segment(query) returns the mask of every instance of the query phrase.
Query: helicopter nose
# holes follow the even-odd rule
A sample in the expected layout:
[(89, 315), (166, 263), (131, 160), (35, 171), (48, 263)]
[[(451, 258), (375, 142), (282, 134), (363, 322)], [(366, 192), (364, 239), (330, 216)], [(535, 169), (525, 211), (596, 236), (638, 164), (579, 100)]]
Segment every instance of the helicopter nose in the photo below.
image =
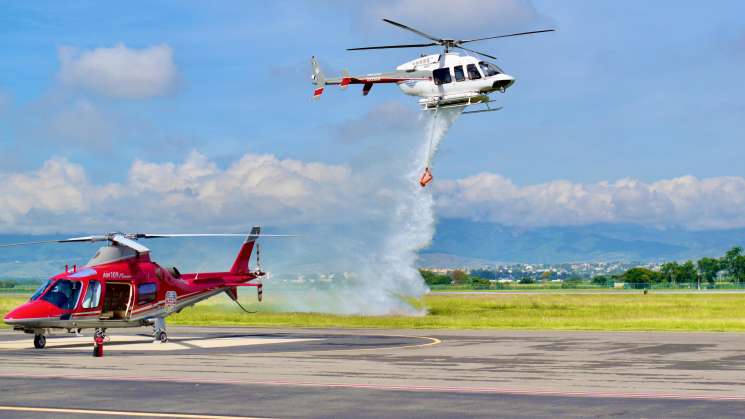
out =
[(499, 80), (494, 81), (493, 86), (494, 90), (499, 90), (503, 92), (508, 88), (513, 85), (515, 81), (514, 77), (510, 76), (506, 74), (502, 74)]
[(57, 318), (63, 313), (60, 309), (53, 305), (45, 301), (30, 301), (18, 307), (7, 313), (3, 320), (7, 324), (27, 324), (36, 321), (49, 318)]

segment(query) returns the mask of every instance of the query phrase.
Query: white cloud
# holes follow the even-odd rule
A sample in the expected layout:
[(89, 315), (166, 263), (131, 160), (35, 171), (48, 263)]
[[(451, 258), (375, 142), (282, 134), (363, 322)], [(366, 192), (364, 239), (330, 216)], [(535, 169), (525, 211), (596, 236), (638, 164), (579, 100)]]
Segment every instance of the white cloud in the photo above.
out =
[(61, 47), (58, 52), (61, 65), (59, 78), (65, 84), (86, 89), (102, 95), (120, 98), (137, 99), (152, 97), (166, 94), (174, 88), (177, 78), (177, 70), (173, 60), (173, 53), (170, 46), (163, 44), (141, 49), (132, 49), (120, 43), (110, 48), (99, 48), (83, 51), (68, 47)]
[[(361, 222), (378, 218), (393, 207), (383, 184), (369, 184), (365, 174), (356, 174), (346, 166), (282, 159), (272, 155), (247, 154), (227, 168), (221, 168), (201, 154), (193, 151), (183, 163), (134, 161), (125, 182), (99, 185), (89, 180), (83, 167), (63, 159), (50, 159), (36, 172), (20, 174), (0, 174), (0, 232), (106, 231), (118, 228), (188, 229), (192, 226), (220, 229), (240, 228), (249, 223), (275, 224)], [(458, 180), (438, 180), (434, 184), (438, 215), (473, 219), (523, 226), (579, 225), (595, 223), (635, 223), (660, 227), (681, 226), (693, 229), (715, 229), (745, 227), (745, 177), (719, 177), (703, 179), (687, 176), (647, 183), (632, 179), (586, 184), (558, 180), (535, 185), (517, 186), (509, 179), (496, 174), (483, 173)]]
[(475, 219), (522, 226), (578, 225), (596, 223), (636, 223), (660, 227), (681, 226), (693, 229), (712, 229), (745, 227), (745, 177), (719, 177), (704, 179), (687, 176), (647, 183), (632, 179), (623, 179), (613, 182), (601, 182), (593, 184), (581, 184), (558, 180), (541, 184), (519, 187), (503, 176), (489, 173), (483, 173), (463, 179), (436, 183), (436, 197), (440, 215)]
[(135, 161), (131, 167), (127, 180), (121, 183), (97, 184), (89, 181), (82, 166), (60, 159), (48, 160), (38, 171), (24, 174), (0, 174), (0, 232), (104, 231), (141, 227), (188, 229), (192, 226), (226, 228), (233, 226), (244, 228), (247, 223), (282, 224), (344, 218), (344, 193), (348, 198), (354, 195), (346, 185), (352, 181), (350, 171), (345, 167), (277, 158), (271, 155), (248, 154), (226, 169), (222, 169), (201, 154), (192, 152), (182, 164)]
[(72, 214), (83, 212), (89, 209), (83, 197), (86, 191), (88, 183), (83, 168), (63, 159), (54, 159), (46, 162), (37, 172), (29, 174), (20, 174), (0, 175), (0, 224), (6, 228), (11, 228), (18, 224), (23, 224), (23, 217), (32, 212), (43, 212), (53, 214), (67, 213)]

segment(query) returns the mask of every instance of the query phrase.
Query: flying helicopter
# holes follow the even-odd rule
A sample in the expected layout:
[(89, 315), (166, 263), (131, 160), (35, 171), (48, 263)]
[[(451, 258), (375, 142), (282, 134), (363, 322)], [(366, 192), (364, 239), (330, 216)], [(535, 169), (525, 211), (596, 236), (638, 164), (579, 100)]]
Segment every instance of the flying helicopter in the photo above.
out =
[(422, 48), (442, 45), (445, 51), (441, 54), (424, 55), (396, 67), (395, 71), (352, 76), (344, 69), (341, 77), (327, 79), (321, 69), (315, 56), (311, 58), (312, 79), (315, 86), (314, 99), (320, 98), (326, 85), (339, 85), (343, 90), (351, 84), (363, 84), (362, 94), (367, 97), (374, 84), (395, 83), (407, 95), (420, 97), (419, 104), (422, 110), (435, 111), (442, 108), (455, 107), (465, 107), (481, 104), (485, 105), (486, 109), (462, 112), (469, 113), (500, 111), (501, 107), (493, 108), (488, 105), (494, 102), (488, 95), (497, 91), (504, 93), (514, 84), (515, 78), (494, 64), (469, 55), (463, 55), (450, 51), (457, 49), (496, 60), (495, 56), (465, 47), (464, 44), (494, 39), (521, 36), (554, 31), (554, 29), (548, 29), (461, 40), (436, 37), (389, 19), (382, 19), (387, 23), (429, 39), (428, 43), (375, 46), (346, 49), (350, 51), (408, 48)]
[[(436, 46), (442, 46), (445, 50), (440, 54), (424, 55), (400, 65), (394, 71), (351, 76), (347, 70), (343, 70), (341, 77), (327, 79), (314, 55), (311, 59), (312, 79), (315, 86), (313, 97), (318, 100), (324, 92), (326, 85), (338, 85), (344, 90), (351, 84), (363, 84), (362, 94), (367, 97), (374, 84), (396, 84), (404, 94), (419, 97), (418, 103), (423, 111), (434, 111), (436, 117), (438, 110), (448, 108), (462, 108), (462, 114), (469, 114), (498, 111), (503, 107), (491, 107), (492, 100), (488, 95), (497, 91), (503, 93), (514, 84), (516, 78), (507, 74), (495, 64), (467, 54), (463, 55), (450, 50), (458, 49), (487, 58), (496, 60), (495, 56), (468, 48), (463, 45), (493, 39), (530, 35), (554, 31), (554, 29), (547, 29), (462, 40), (436, 37), (389, 19), (382, 19), (385, 22), (428, 39), (428, 43), (374, 46), (346, 49), (350, 51), (409, 48), (422, 48)], [(432, 156), (432, 146), (427, 154), (424, 172), (419, 181), (420, 186), (424, 187), (433, 180), (430, 164)], [(484, 109), (465, 111), (471, 105), (485, 105)]]
[[(38, 350), (46, 346), (46, 338), (53, 329), (65, 329), (70, 333), (79, 333), (83, 329), (95, 329), (95, 348), (106, 336), (106, 329), (151, 326), (155, 341), (164, 342), (168, 340), (165, 318), (203, 300), (224, 292), (239, 305), (238, 287), (257, 287), (258, 301), (262, 300), (262, 278), (266, 274), (260, 269), (258, 237), (279, 235), (262, 235), (257, 225), (248, 236), (244, 234), (184, 234), (114, 233), (57, 240), (7, 244), (0, 245), (4, 247), (49, 243), (107, 242), (84, 267), (66, 266), (65, 271), (44, 282), (28, 301), (8, 313), (3, 320), (14, 329), (34, 335), (34, 345)], [(224, 272), (181, 273), (176, 267), (164, 268), (150, 258), (150, 250), (137, 240), (182, 237), (235, 237), (246, 237), (230, 269)], [(257, 270), (249, 269), (249, 261), (256, 245)]]

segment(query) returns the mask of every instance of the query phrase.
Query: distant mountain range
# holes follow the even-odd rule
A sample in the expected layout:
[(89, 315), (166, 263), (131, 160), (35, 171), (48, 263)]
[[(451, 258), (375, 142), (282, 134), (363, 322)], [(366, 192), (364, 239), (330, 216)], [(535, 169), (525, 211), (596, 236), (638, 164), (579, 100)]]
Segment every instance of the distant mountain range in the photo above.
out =
[[(612, 261), (641, 262), (695, 259), (705, 256), (718, 257), (735, 245), (745, 245), (745, 229), (706, 231), (690, 231), (682, 229), (659, 229), (637, 225), (603, 224), (580, 226), (521, 228), (461, 219), (441, 219), (438, 223), (435, 237), (430, 247), (420, 252), (419, 267), (449, 267), (480, 266), (497, 263), (547, 263)], [(351, 241), (339, 241), (344, 235), (344, 226), (322, 227), (328, 230), (321, 234), (314, 231), (314, 226), (296, 226), (270, 231), (299, 233), (304, 236), (294, 240), (262, 240), (262, 260), (271, 271), (289, 273), (318, 272), (324, 269), (324, 253), (333, 253), (333, 246), (346, 246)], [(0, 249), (0, 278), (31, 278), (38, 279), (63, 270), (65, 264), (85, 264), (101, 244), (45, 245)], [(237, 239), (189, 239), (148, 241), (146, 245), (153, 250), (154, 258), (164, 266), (177, 265), (183, 272), (221, 269), (230, 265), (242, 240)], [(62, 238), (63, 236), (0, 235), (0, 243), (20, 242)], [(355, 238), (363, 248), (366, 238)], [(318, 236), (326, 239), (317, 241)]]
[(486, 261), (491, 262), (555, 263), (575, 261), (591, 262), (596, 261), (653, 261), (694, 259), (706, 256), (720, 256), (733, 246), (745, 244), (745, 229), (694, 231), (679, 229), (659, 229), (637, 225), (621, 224), (600, 224), (580, 226), (529, 228), (511, 227), (493, 223), (456, 219), (441, 219), (437, 225), (437, 232), (431, 246), (421, 253), (421, 264), (428, 266), (479, 265)]

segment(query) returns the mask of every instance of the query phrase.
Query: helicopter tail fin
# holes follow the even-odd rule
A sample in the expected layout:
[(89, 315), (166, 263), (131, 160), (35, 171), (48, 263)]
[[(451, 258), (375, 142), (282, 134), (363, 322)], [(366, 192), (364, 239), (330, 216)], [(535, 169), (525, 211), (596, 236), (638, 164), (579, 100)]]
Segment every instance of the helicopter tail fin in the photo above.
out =
[(235, 274), (244, 274), (249, 272), (249, 261), (256, 241), (260, 234), (260, 226), (254, 226), (244, 242), (230, 270), (230, 273)]
[(351, 77), (349, 71), (343, 68), (342, 73), (342, 78), (340, 82), (340, 86), (342, 90), (345, 90), (349, 85), (351, 81)]
[(323, 93), (326, 83), (326, 79), (314, 55), (311, 59), (312, 71), (312, 80), (316, 87), (314, 91), (314, 99), (318, 99)]

